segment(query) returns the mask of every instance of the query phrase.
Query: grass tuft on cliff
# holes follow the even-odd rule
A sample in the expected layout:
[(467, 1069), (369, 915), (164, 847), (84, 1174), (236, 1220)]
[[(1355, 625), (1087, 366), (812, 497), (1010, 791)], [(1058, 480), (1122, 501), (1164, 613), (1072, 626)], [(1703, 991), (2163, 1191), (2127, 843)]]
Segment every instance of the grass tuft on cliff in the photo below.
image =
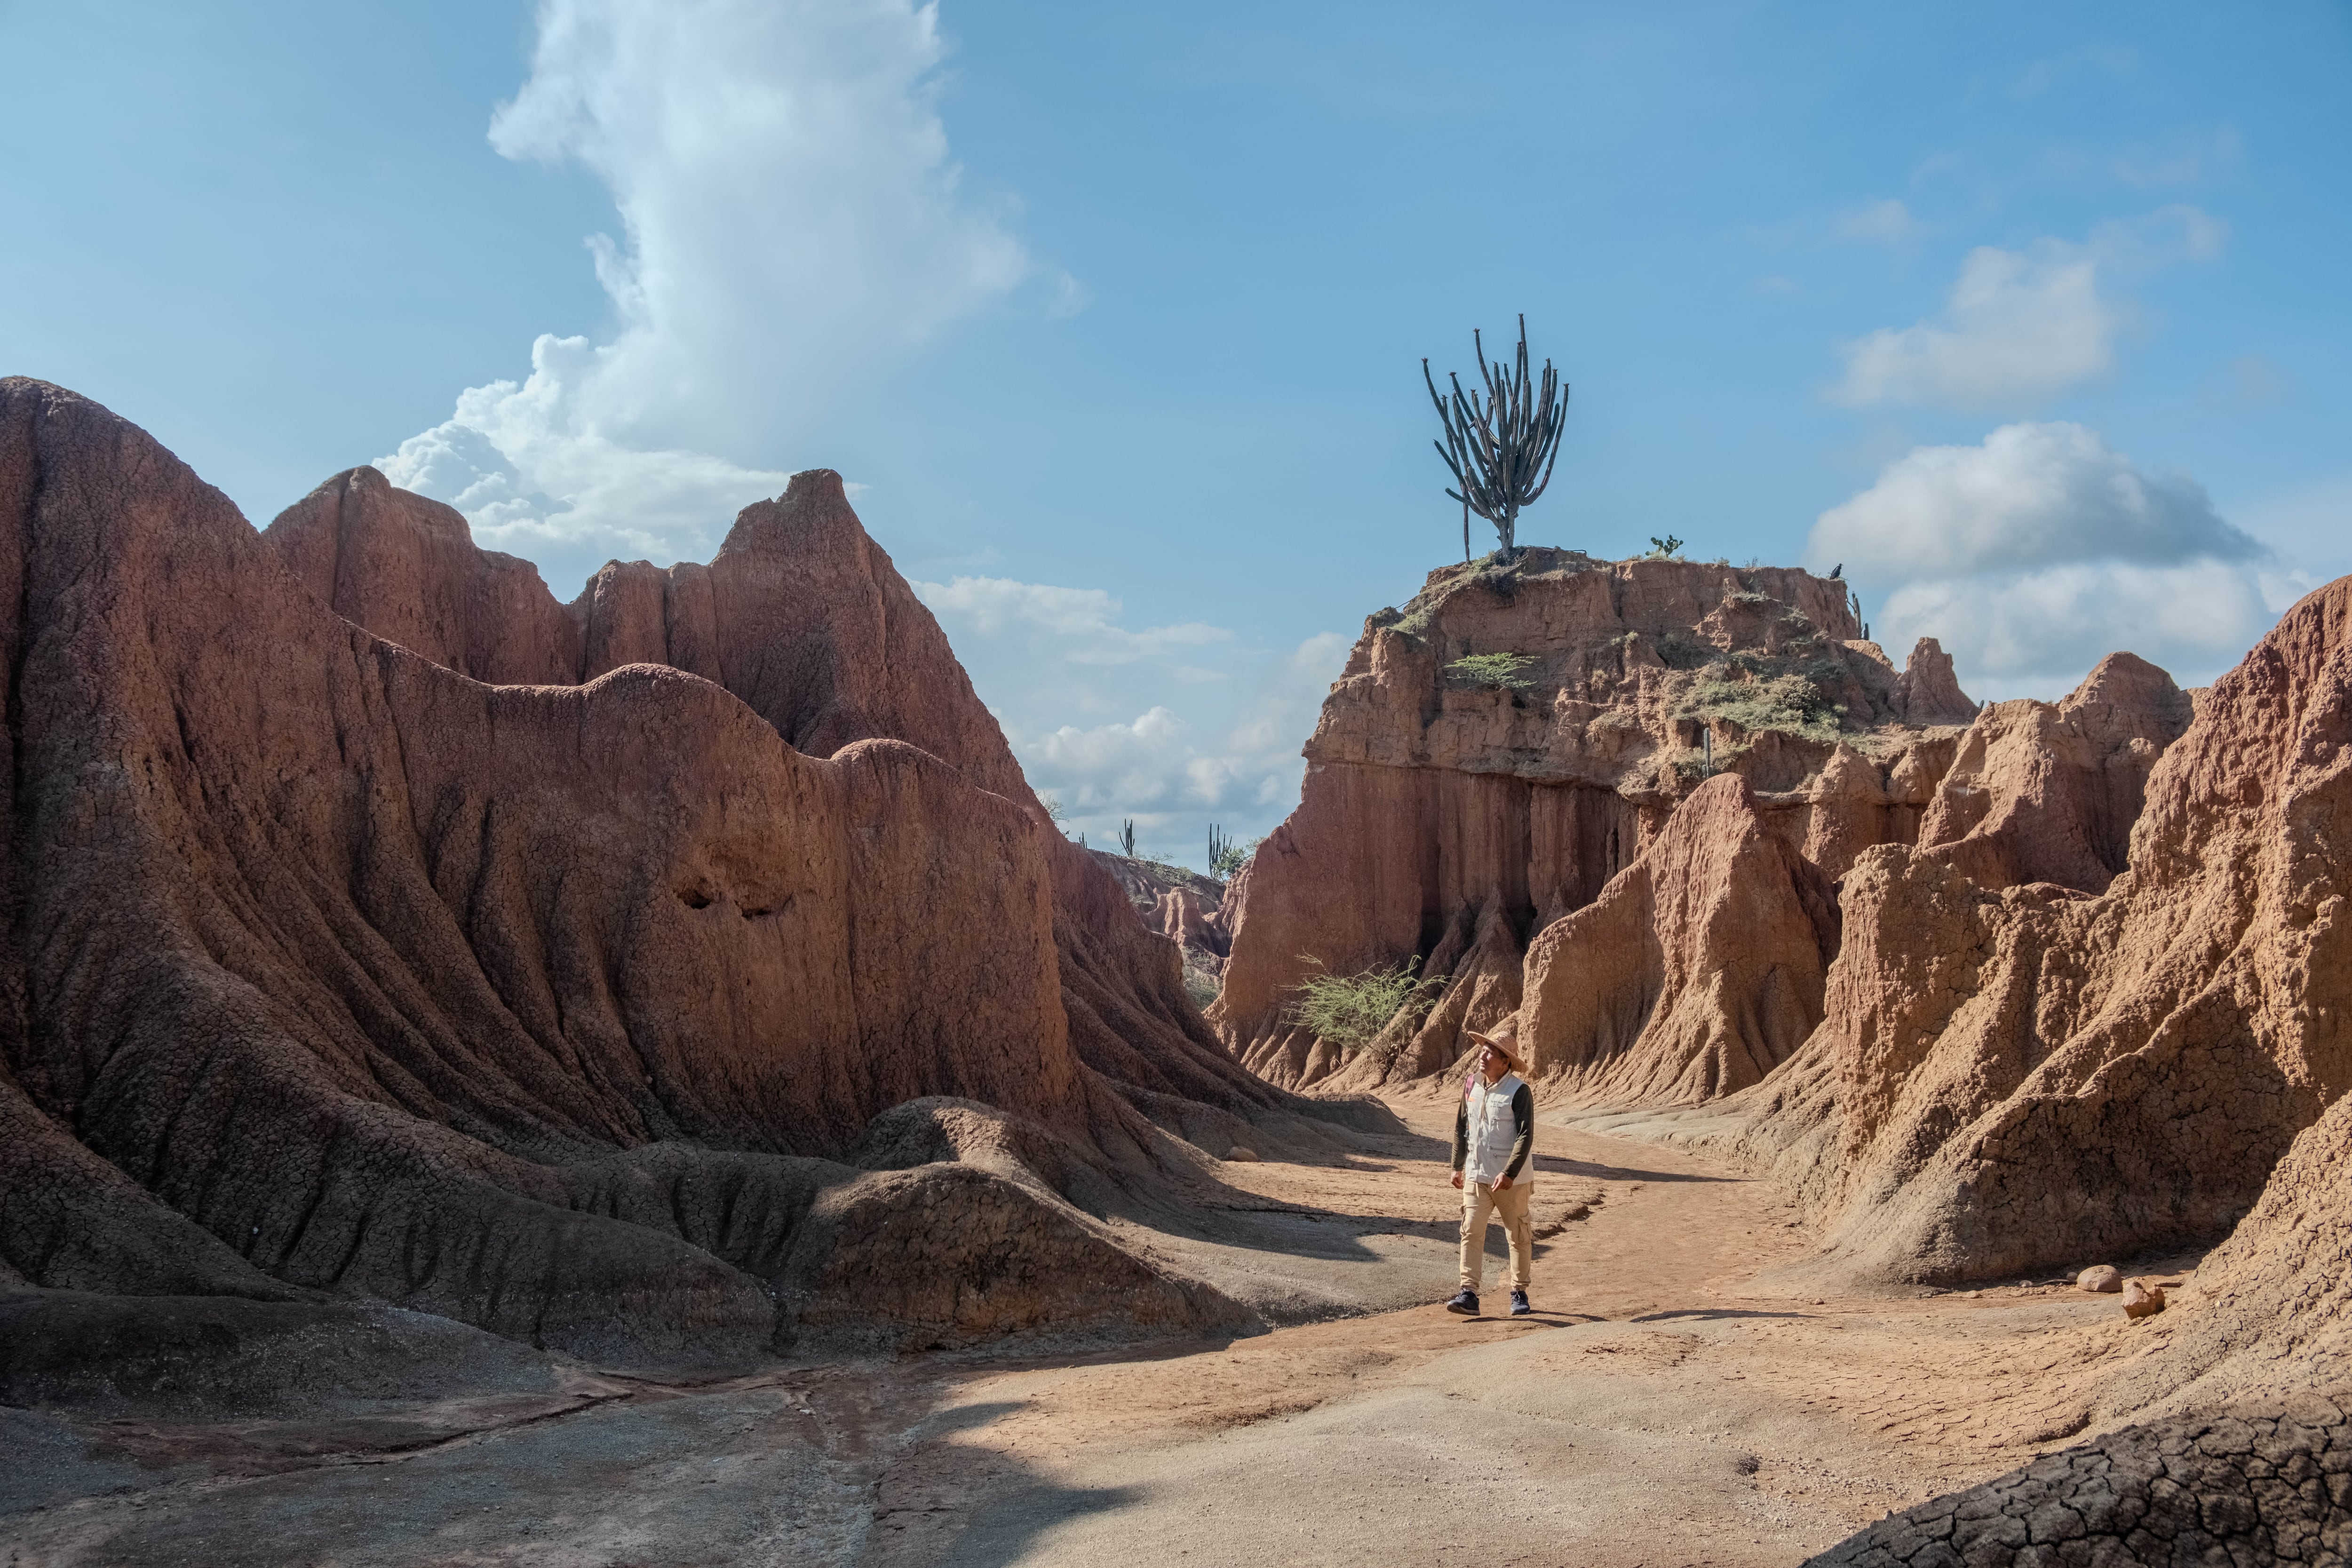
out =
[(1505, 689), (1518, 690), (1530, 689), (1533, 683), (1520, 672), (1537, 662), (1531, 658), (1511, 652), (1465, 656), (1444, 666), (1448, 673), (1468, 684)]
[(1801, 672), (1759, 677), (1729, 665), (1714, 665), (1700, 675), (1674, 713), (1676, 718), (1726, 722), (1749, 732), (1774, 731), (1825, 744), (1836, 744), (1843, 736), (1843, 710)]

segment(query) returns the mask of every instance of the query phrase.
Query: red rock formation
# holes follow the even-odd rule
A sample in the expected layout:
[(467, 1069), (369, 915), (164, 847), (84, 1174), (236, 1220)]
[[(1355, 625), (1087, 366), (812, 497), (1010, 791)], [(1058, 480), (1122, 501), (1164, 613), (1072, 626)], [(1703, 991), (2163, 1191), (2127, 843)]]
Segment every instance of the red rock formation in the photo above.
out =
[(1903, 673), (1895, 682), (1890, 703), (1893, 711), (1906, 722), (1914, 725), (1967, 724), (1977, 717), (1979, 706), (1968, 698), (1958, 686), (1954, 663), (1935, 637), (1919, 638)]
[[(1487, 1025), (1522, 1001), (1521, 963), (1533, 934), (1587, 905), (1642, 855), (1712, 765), (1745, 778), (1766, 829), (1839, 874), (1862, 847), (1912, 837), (1957, 735), (1905, 725), (1898, 703), (1913, 700), (1939, 715), (1963, 705), (1940, 651), (1924, 643), (1908, 676), (1897, 676), (1874, 645), (1861, 641), (1844, 584), (1800, 572), (1659, 561), (1600, 563), (1574, 552), (1530, 549), (1512, 567), (1445, 568), (1405, 610), (1371, 616), (1307, 748), (1308, 767), (1299, 808), (1258, 850), (1244, 889), (1228, 899), (1234, 947), (1212, 1019), (1243, 1062), (1276, 1082), (1354, 1087), (1440, 1071), (1462, 1053), (1465, 1026)], [(1412, 1036), (1351, 1058), (1289, 1023), (1286, 999), (1314, 966), (1344, 974), (1414, 959), (1448, 991)], [(1497, 682), (1454, 661), (1491, 653), (1519, 656), (1519, 669)]]
[[(961, 1095), (1054, 1131), (1102, 1184), (1148, 1177), (1175, 1155), (1073, 1048), (1071, 994), (1181, 1007), (1172, 950), (1129, 920), (1132, 940), (1064, 930), (1080, 897), (1042, 815), (903, 741), (857, 739), (826, 758), (802, 754), (735, 695), (683, 671), (635, 663), (581, 685), (484, 685), (332, 615), (228, 503), (142, 433), (70, 393), (17, 379), (0, 383), (0, 640), (9, 653), (0, 996), (0, 1254), (16, 1280), (117, 1292), (373, 1297), (588, 1354), (677, 1361), (729, 1356), (824, 1321), (826, 1281), (863, 1280), (875, 1299), (864, 1331), (933, 1343), (1041, 1321), (1233, 1325), (1244, 1315), (1198, 1285), (1105, 1253), (1117, 1239), (1051, 1190), (959, 1163), (868, 1173), (841, 1162), (878, 1112), (921, 1096)], [(430, 566), (408, 634), (454, 658), (530, 670), (544, 650), (481, 619), (485, 580), (503, 594), (511, 572), (467, 559), (435, 515), (349, 480), (294, 562), (372, 593), (416, 561)], [(752, 688), (822, 732), (841, 733), (896, 691), (914, 730), (932, 712), (899, 676), (861, 687), (803, 645), (739, 632)], [(882, 1281), (872, 1242), (923, 1208), (959, 1217), (926, 1245), (925, 1280)], [(1097, 966), (1072, 976), (1063, 944)], [(1086, 1280), (1118, 1278), (1097, 1304)]]
[[(2125, 867), (2149, 769), (2189, 723), (2190, 703), (2162, 671), (2126, 653), (2109, 658), (2064, 703), (2012, 702), (1979, 711), (1958, 689), (1948, 656), (1923, 638), (1900, 676), (1858, 631), (1843, 584), (1798, 572), (1651, 561), (1604, 565), (1557, 552), (1531, 552), (1517, 568), (1441, 571), (1407, 610), (1372, 616), (1310, 740), (1301, 805), (1259, 852), (1245, 893), (1229, 900), (1236, 934), (1214, 1020), (1241, 1059), (1277, 1082), (1359, 1087), (1440, 1072), (1462, 1053), (1465, 1027), (1490, 1023), (1527, 1000), (1559, 1036), (1551, 1093), (1658, 1105), (1741, 1088), (1790, 1052), (1795, 1025), (1819, 1022), (1827, 935), (1809, 973), (1780, 962), (1735, 963), (1703, 923), (1652, 902), (1651, 872), (1633, 873), (1710, 771), (1744, 780), (1747, 819), (1736, 834), (1719, 825), (1675, 847), (1676, 875), (1715, 889), (1762, 875), (1785, 931), (1834, 928), (1799, 915), (1797, 887), (1846, 879), (1874, 847), (1919, 845), (1923, 858), (1964, 869), (1980, 890), (2039, 882), (2095, 894)], [(1292, 1024), (1286, 1002), (1314, 964), (1340, 974), (1411, 960), (1450, 990), (1417, 1027), (1350, 1056)], [(1481, 679), (1464, 655), (1517, 654), (1515, 676)], [(1777, 839), (1792, 871), (1758, 870), (1756, 835)], [(1574, 1023), (1537, 998), (1552, 993), (1580, 999)], [(1687, 1005), (1706, 1022), (1669, 1023)]]
[(2339, 1099), (2320, 1120), (2300, 1134), (2272, 1174), (2253, 1209), (2197, 1268), (2194, 1285), (2200, 1306), (2160, 1355), (2131, 1368), (2105, 1403), (2116, 1411), (2134, 1411), (2159, 1402), (2171, 1408), (2198, 1408), (2281, 1389), (2327, 1389), (2352, 1386), (2352, 1225), (2347, 1222), (2347, 1158), (2352, 1158), (2352, 1100)]
[(1972, 724), (1940, 784), (1916, 841), (1926, 858), (1959, 868), (1982, 888), (1996, 889), (2039, 880), (2098, 893), (2128, 864), (2130, 828), (2139, 816), (2148, 773), (2164, 750), (2189, 726), (2191, 703), (2165, 672), (2127, 652), (2110, 656), (2060, 705), (2023, 700), (1992, 705)]
[[(2352, 952), (2339, 911), (2352, 888), (2352, 858), (2327, 825), (2352, 818), (2352, 578), (2308, 595), (2206, 697), (2195, 723), (2153, 766), (2126, 869), (2096, 898), (2040, 881), (1993, 892), (1924, 851), (1867, 850), (1844, 879), (1844, 944), (1829, 977), (1826, 1022), (1779, 1076), (1726, 1108), (1752, 1118), (1748, 1138), (1822, 1205), (1832, 1263), (1871, 1277), (1936, 1280), (1988, 1277), (2122, 1257), (2148, 1245), (2220, 1234), (2252, 1204), (2291, 1141), (2352, 1086), (2352, 1045), (2340, 1022), (2352, 1000)], [(2020, 771), (2048, 802), (2076, 800), (2104, 783), (2126, 800), (2148, 721), (2128, 700), (2101, 710), (2120, 689), (2177, 717), (2179, 707), (2137, 662), (2112, 660), (2055, 716), (2029, 712), (2031, 724), (2119, 743), (2097, 767), (2075, 753), (2071, 784), (2048, 761)], [(2012, 857), (2053, 840), (2021, 829), (2004, 841)], [(2099, 819), (2071, 807), (2053, 815), (2069, 831)], [(1994, 710), (1990, 733), (2013, 738), (2018, 728)]]
[(1827, 877), (1762, 823), (1743, 779), (1721, 774), (1685, 799), (1650, 847), (1591, 904), (1544, 928), (1527, 953), (1521, 1035), (1533, 1077), (1546, 1085), (1549, 1100), (1619, 1105), (1694, 1103), (1755, 1084), (1794, 1052), (1822, 1020), (1824, 973), (1837, 949), (1837, 912)]
[[(936, 621), (860, 523), (834, 471), (794, 474), (783, 497), (745, 508), (709, 564), (607, 563), (568, 608), (557, 605), (527, 563), (476, 548), (461, 515), (358, 468), (334, 477), (279, 516), (264, 535), (316, 594), (344, 617), (479, 679), (590, 680), (628, 663), (667, 664), (700, 676), (740, 696), (797, 752), (825, 757), (861, 739), (898, 739), (952, 764), (976, 784), (1045, 817), (995, 721), (976, 695)], [(1113, 881), (1086, 851), (1049, 831), (1042, 847), (1052, 863), (1055, 932), (1070, 1036), (1085, 1062), (1141, 1093), (1155, 1115), (1174, 1114), (1152, 1095), (1199, 1099), (1244, 1119), (1351, 1112), (1295, 1101), (1239, 1068), (1225, 1054), (1183, 987), (1181, 959), (1128, 910)]]
[(577, 684), (580, 631), (551, 599), (530, 562), (476, 548), (466, 519), (451, 507), (395, 488), (372, 467), (336, 475), (279, 516), (266, 535), (296, 577), (325, 605), (368, 605), (377, 613), (362, 621), (381, 636), (437, 663), (492, 684)]

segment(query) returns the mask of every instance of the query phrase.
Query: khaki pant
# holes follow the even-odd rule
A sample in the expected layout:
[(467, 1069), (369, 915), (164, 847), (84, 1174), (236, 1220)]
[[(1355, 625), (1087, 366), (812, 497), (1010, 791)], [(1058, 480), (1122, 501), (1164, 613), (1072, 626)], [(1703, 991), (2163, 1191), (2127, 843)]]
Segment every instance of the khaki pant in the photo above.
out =
[(1460, 1251), (1460, 1281), (1463, 1289), (1476, 1292), (1483, 1279), (1484, 1248), (1490, 1215), (1504, 1226), (1508, 1244), (1511, 1288), (1526, 1290), (1531, 1282), (1532, 1230), (1529, 1209), (1530, 1184), (1521, 1178), (1499, 1193), (1491, 1185), (1465, 1181)]

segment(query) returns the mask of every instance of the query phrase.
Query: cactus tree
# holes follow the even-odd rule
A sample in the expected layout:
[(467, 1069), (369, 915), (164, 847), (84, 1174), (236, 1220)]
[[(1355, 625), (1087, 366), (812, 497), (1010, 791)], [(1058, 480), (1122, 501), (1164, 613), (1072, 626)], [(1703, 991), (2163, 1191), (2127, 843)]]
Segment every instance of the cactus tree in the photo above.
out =
[(1477, 331), (1473, 340), (1486, 392), (1464, 391), (1457, 374), (1450, 374), (1451, 397), (1439, 393), (1423, 358), (1424, 381), (1443, 423), (1446, 439), (1434, 443), (1461, 489), (1444, 491), (1496, 527), (1504, 553), (1514, 551), (1516, 516), (1543, 493), (1556, 460), (1569, 393), (1548, 359), (1538, 383), (1531, 375), (1523, 314), (1515, 364), (1487, 363)]

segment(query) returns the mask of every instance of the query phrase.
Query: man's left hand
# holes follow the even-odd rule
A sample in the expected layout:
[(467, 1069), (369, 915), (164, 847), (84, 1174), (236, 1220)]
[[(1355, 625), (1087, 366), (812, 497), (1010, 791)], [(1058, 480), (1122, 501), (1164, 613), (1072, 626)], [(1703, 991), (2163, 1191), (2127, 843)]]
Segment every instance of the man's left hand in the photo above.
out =
[(1510, 1189), (1514, 1184), (1514, 1179), (1507, 1174), (1498, 1175), (1493, 1185), (1493, 1189), (1497, 1192)]

